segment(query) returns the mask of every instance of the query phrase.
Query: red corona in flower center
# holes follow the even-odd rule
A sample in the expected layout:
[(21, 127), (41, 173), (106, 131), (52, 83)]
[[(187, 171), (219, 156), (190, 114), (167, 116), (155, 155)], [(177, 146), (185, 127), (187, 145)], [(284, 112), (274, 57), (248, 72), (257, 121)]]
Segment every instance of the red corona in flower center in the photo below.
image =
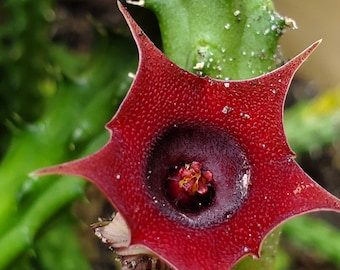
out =
[(178, 183), (179, 187), (183, 189), (187, 192), (192, 196), (196, 194), (196, 192), (200, 194), (206, 194), (208, 191), (208, 183), (212, 182), (213, 178), (211, 172), (207, 170), (205, 171), (202, 170), (202, 164), (196, 161), (194, 161), (190, 164), (186, 164), (180, 168), (178, 174), (174, 177), (180, 177), (180, 181)]
[(203, 169), (201, 163), (197, 161), (192, 161), (194, 162), (182, 164), (184, 165), (175, 166), (173, 171), (169, 173), (169, 175), (165, 183), (165, 191), (166, 195), (170, 201), (174, 203), (177, 207), (187, 211), (196, 211), (206, 206), (210, 205), (213, 201), (214, 194), (213, 179), (213, 175), (211, 171)]

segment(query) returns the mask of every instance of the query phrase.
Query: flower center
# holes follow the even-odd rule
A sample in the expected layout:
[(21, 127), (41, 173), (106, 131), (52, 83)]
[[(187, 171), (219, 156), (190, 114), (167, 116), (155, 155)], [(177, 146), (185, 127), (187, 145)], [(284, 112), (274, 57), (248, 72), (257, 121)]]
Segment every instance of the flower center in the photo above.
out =
[(186, 163), (182, 165), (176, 166), (171, 171), (165, 182), (165, 193), (168, 198), (176, 207), (185, 211), (192, 212), (198, 211), (200, 209), (209, 205), (213, 202), (214, 191), (213, 182), (213, 175), (211, 171), (202, 169), (202, 165), (199, 161), (194, 161), (190, 163)]
[(155, 139), (149, 152), (145, 174), (145, 185), (148, 190), (150, 197), (161, 212), (169, 218), (191, 227), (206, 227), (222, 222), (231, 217), (240, 207), (248, 195), (251, 181), (251, 170), (246, 154), (234, 138), (225, 131), (212, 127), (207, 122), (202, 125), (177, 125), (166, 130)]

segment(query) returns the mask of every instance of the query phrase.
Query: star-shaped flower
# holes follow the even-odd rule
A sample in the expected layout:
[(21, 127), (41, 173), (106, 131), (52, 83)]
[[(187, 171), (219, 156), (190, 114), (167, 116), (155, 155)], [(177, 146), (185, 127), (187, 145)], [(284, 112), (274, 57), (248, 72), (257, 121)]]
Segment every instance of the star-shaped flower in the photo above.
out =
[(254, 79), (235, 81), (223, 81), (194, 75), (178, 67), (159, 51), (138, 26), (125, 9), (120, 6), (133, 34), (139, 50), (140, 62), (134, 82), (127, 96), (116, 114), (107, 125), (112, 137), (105, 147), (95, 154), (80, 160), (40, 170), (35, 174), (71, 174), (83, 176), (98, 186), (112, 203), (129, 226), (129, 246), (144, 246), (178, 269), (223, 269), (228, 269), (248, 253), (259, 257), (261, 243), (267, 234), (282, 222), (294, 216), (311, 211), (322, 210), (340, 211), (340, 201), (323, 189), (302, 171), (294, 160), (294, 154), (288, 146), (283, 127), (283, 105), (288, 87), (296, 70), (317, 46), (317, 42), (286, 64), (272, 72)]

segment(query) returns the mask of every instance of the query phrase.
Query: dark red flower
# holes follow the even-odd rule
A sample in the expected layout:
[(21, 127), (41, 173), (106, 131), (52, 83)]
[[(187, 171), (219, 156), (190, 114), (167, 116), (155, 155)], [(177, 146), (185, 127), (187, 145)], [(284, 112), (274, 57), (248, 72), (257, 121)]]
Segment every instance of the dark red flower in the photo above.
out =
[(294, 154), (288, 146), (283, 127), (283, 105), (288, 87), (296, 70), (317, 46), (317, 42), (286, 64), (271, 73), (253, 79), (236, 81), (222, 81), (194, 75), (180, 68), (166, 58), (146, 36), (125, 9), (121, 8), (139, 48), (140, 62), (136, 77), (128, 94), (115, 116), (107, 125), (112, 137), (107, 145), (98, 152), (84, 159), (40, 170), (35, 174), (71, 174), (83, 176), (93, 182), (102, 190), (125, 220), (130, 230), (130, 245), (145, 246), (177, 269), (229, 269), (241, 258), (247, 254), (258, 256), (261, 243), (267, 234), (286, 219), (307, 212), (319, 210), (329, 210), (340, 211), (340, 201), (323, 189), (302, 171), (294, 160)]

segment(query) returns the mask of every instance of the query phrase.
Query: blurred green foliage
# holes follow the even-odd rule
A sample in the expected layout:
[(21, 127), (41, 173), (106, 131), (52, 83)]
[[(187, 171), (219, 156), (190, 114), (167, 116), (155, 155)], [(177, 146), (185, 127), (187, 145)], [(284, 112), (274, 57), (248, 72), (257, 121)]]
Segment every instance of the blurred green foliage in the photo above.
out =
[[(87, 53), (80, 54), (52, 41), (50, 33), (55, 17), (54, 2), (46, 0), (6, 0), (0, 3), (0, 199), (0, 269), (64, 269), (91, 269), (91, 265), (85, 257), (77, 237), (78, 221), (73, 218), (69, 208), (75, 199), (84, 198), (85, 181), (71, 177), (45, 177), (37, 180), (28, 177), (28, 173), (37, 168), (66, 161), (92, 153), (107, 141), (108, 135), (102, 127), (111, 118), (125, 94), (131, 82), (127, 74), (136, 70), (137, 56), (135, 46), (131, 39), (105, 31), (98, 32), (92, 50)], [(319, 97), (313, 102), (304, 102), (296, 105), (287, 112), (285, 122), (289, 139), (293, 149), (301, 153), (327, 145), (339, 138), (339, 90)], [(303, 248), (311, 245), (314, 252), (327, 259), (332, 260), (340, 269), (340, 254), (338, 245), (340, 237), (334, 228), (311, 219), (297, 219), (286, 224), (282, 232)], [(290, 262), (284, 252), (280, 252), (278, 257), (282, 263), (277, 264), (277, 269), (289, 269)], [(324, 105), (328, 109), (319, 109)]]
[(319, 151), (322, 146), (329, 145), (335, 140), (339, 140), (340, 136), (340, 88), (335, 88), (321, 94), (315, 99), (309, 102), (303, 101), (296, 105), (285, 113), (285, 128), (291, 146), (297, 153)]
[(312, 217), (308, 216), (300, 216), (302, 217), (295, 218), (286, 223), (283, 229), (283, 234), (286, 235), (293, 245), (302, 250), (310, 254), (311, 257), (315, 257), (319, 260), (327, 261), (332, 261), (336, 266), (338, 270), (340, 267), (340, 231), (338, 230), (332, 225), (322, 220), (313, 219)]
[(48, 33), (51, 19), (53, 19), (53, 13), (51, 1), (38, 0), (34, 2), (27, 0), (4, 0), (0, 5), (0, 105), (0, 131), (1, 137), (0, 150), (0, 154), (4, 152), (10, 137), (9, 126), (30, 122), (38, 118), (41, 114), (44, 108), (44, 94), (43, 90), (49, 82), (53, 82), (56, 76), (55, 66), (51, 58), (50, 42)]

